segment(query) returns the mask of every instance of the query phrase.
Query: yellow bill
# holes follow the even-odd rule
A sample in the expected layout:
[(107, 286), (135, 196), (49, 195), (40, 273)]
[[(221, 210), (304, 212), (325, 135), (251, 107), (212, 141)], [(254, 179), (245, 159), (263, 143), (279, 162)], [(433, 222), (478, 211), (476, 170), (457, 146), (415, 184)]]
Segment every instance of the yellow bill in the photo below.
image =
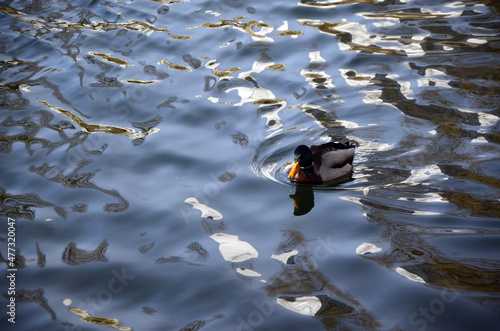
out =
[(295, 162), (294, 160), (292, 168), (289, 173), (288, 178), (293, 179), (298, 172), (300, 168), (299, 164), (296, 160)]

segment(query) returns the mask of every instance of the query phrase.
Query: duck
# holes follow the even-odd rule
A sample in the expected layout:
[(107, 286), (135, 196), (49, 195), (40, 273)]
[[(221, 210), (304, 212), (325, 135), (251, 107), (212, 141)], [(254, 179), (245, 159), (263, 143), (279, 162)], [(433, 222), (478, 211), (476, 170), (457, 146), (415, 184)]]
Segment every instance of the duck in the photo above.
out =
[(288, 172), (288, 178), (294, 182), (303, 183), (321, 183), (333, 180), (344, 176), (351, 173), (352, 169), (352, 165), (355, 153), (355, 145), (348, 142), (344, 143), (331, 142), (319, 145), (299, 145), (294, 152), (294, 161)]

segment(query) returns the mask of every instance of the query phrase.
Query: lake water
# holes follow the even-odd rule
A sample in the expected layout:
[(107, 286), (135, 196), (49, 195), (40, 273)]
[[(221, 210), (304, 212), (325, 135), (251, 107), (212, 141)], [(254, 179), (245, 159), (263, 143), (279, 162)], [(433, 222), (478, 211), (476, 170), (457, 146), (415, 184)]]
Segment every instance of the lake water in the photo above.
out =
[[(457, 1), (421, 0), (229, 1), (100, 1), (30, 0), (0, 2), (0, 196), (2, 273), (2, 330), (397, 330), (498, 330), (500, 313), (500, 6), (497, 0)], [(320, 144), (328, 141), (351, 142), (357, 146), (352, 176), (341, 181), (313, 186), (291, 184), (285, 176), (297, 144)], [(9, 294), (8, 269), (15, 269), (15, 294)], [(15, 300), (15, 324), (8, 321), (9, 300)]]

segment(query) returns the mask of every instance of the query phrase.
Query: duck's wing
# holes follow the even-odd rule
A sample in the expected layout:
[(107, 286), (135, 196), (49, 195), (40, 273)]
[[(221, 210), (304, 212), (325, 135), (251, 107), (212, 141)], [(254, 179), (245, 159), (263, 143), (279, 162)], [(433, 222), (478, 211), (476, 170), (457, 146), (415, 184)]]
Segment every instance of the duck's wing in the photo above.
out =
[(348, 143), (348, 142), (344, 144), (331, 142), (326, 144), (309, 146), (314, 156), (314, 162), (318, 168), (342, 168), (346, 164), (352, 164), (354, 156), (355, 150), (355, 145)]
[(348, 174), (352, 171), (352, 164), (355, 152), (355, 148), (353, 146), (352, 148), (338, 149), (333, 150), (323, 153), (321, 157), (322, 160), (321, 165), (317, 170), (319, 175), (323, 181), (327, 181), (342, 177)]
[(313, 145), (309, 146), (313, 154), (319, 153), (322, 154), (330, 151), (348, 149), (353, 148), (356, 146), (355, 145), (348, 142), (344, 143), (330, 142), (325, 144), (317, 145)]
[(321, 155), (321, 168), (342, 168), (347, 164), (352, 165), (353, 160), (355, 152), (355, 148), (349, 148), (347, 149), (337, 149), (326, 152)]

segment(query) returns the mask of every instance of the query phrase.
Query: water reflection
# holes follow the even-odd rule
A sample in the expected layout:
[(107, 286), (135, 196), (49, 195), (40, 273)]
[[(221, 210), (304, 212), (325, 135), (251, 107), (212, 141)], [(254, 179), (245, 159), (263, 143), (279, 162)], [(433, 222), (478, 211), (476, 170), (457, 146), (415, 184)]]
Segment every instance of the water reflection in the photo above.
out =
[(44, 268), (46, 263), (46, 255), (40, 250), (38, 242), (36, 242), (37, 263), (37, 266), (41, 268)]
[(300, 314), (312, 316), (316, 315), (323, 305), (318, 297), (314, 296), (306, 296), (302, 297), (282, 297), (277, 299), (277, 302), (284, 307), (293, 311)]
[(289, 196), (294, 202), (294, 208), (293, 215), (298, 216), (304, 215), (311, 211), (314, 206), (314, 196), (313, 187), (310, 185), (296, 185), (295, 194)]
[(88, 133), (96, 132), (112, 134), (123, 135), (130, 135), (136, 132), (135, 130), (130, 128), (125, 128), (114, 126), (109, 125), (91, 124), (86, 123), (82, 118), (74, 114), (70, 111), (63, 109), (64, 108), (54, 106), (43, 100), (39, 100), (39, 102), (55, 112), (62, 114), (68, 117), (73, 121), (81, 128), (83, 132)]
[(209, 218), (213, 220), (219, 220), (223, 218), (222, 214), (216, 210), (204, 204), (200, 203), (197, 199), (193, 197), (188, 197), (184, 202), (192, 205), (194, 210), (195, 209), (196, 209), (202, 212), (201, 217), (204, 218)]
[(182, 263), (193, 266), (200, 266), (208, 261), (209, 255), (206, 249), (202, 245), (197, 242), (191, 242), (187, 247), (186, 251), (178, 256), (161, 257), (156, 259), (155, 263), (159, 264), (172, 263)]
[(239, 240), (239, 236), (222, 233), (217, 233), (210, 236), (213, 240), (219, 243), (219, 250), (223, 257), (226, 261), (234, 263), (246, 261), (258, 257), (258, 253), (252, 245), (247, 242)]
[[(260, 21), (253, 20), (246, 22), (242, 22), (241, 20), (245, 19), (245, 16), (240, 16), (233, 19), (222, 19), (215, 23), (206, 23), (202, 24), (198, 27), (214, 29), (215, 28), (220, 28), (229, 26), (248, 34), (254, 41), (271, 42), (275, 41), (271, 37), (267, 36), (275, 28), (273, 25)], [(261, 28), (257, 33), (255, 30), (256, 28)], [(193, 27), (190, 29), (195, 29), (197, 27)]]
[[(219, 243), (219, 250), (224, 259), (234, 266), (239, 265), (235, 268), (237, 273), (251, 279), (259, 279), (266, 284), (265, 288), (269, 296), (275, 298), (278, 304), (290, 310), (300, 314), (319, 317), (327, 329), (338, 327), (340, 322), (344, 327), (356, 325), (371, 329), (379, 326), (375, 318), (357, 301), (339, 289), (314, 267), (315, 261), (314, 255), (307, 252), (306, 240), (300, 232), (291, 230), (284, 232), (284, 238), (278, 249), (278, 254), (273, 254), (271, 258), (281, 262), (283, 266), (280, 271), (269, 280), (262, 279), (262, 274), (255, 270), (252, 260), (259, 258), (258, 252), (250, 243), (240, 240), (238, 236), (221, 233), (215, 233), (209, 237)], [(338, 316), (345, 316), (347, 321), (339, 322)], [(310, 293), (321, 293), (316, 295), (307, 295)]]
[(118, 319), (110, 318), (106, 318), (94, 316), (89, 314), (88, 310), (77, 308), (69, 308), (68, 311), (81, 316), (81, 321), (85, 322), (98, 325), (107, 326), (116, 330), (125, 331), (132, 331), (132, 328), (124, 326), (122, 326)]
[[(389, 54), (403, 56), (420, 56), (426, 54), (420, 45), (425, 36), (417, 36), (409, 38), (402, 43), (401, 36), (378, 36), (369, 33), (365, 26), (355, 22), (349, 22), (345, 21), (339, 22), (329, 22), (314, 20), (302, 20), (301, 24), (308, 27), (314, 28), (323, 33), (335, 35), (340, 38), (339, 45), (339, 49), (347, 51), (368, 52), (382, 54)], [(385, 44), (397, 44), (394, 46), (389, 46)]]
[[(391, 247), (383, 250), (375, 245), (367, 243), (362, 244), (357, 248), (356, 253), (382, 264), (412, 281), (447, 288), (468, 292), (470, 296), (475, 296), (475, 291), (479, 291), (488, 296), (488, 295), (499, 291), (494, 279), (499, 277), (500, 264), (494, 259), (459, 258), (445, 254), (438, 246), (432, 244), (432, 238), (446, 238), (450, 240), (465, 236), (482, 237), (495, 236), (497, 232), (480, 228), (474, 229), (458, 226), (452, 217), (447, 217), (452, 225), (433, 226), (417, 225), (408, 222), (404, 214), (412, 215), (440, 215), (429, 211), (405, 210), (391, 206), (390, 197), (393, 193), (389, 188), (385, 188), (383, 193), (370, 190), (366, 198), (359, 199), (359, 203), (363, 205), (368, 210), (367, 219), (371, 222), (382, 224), (386, 230), (380, 237), (391, 236)], [(443, 203), (443, 199), (440, 194), (429, 193), (426, 197), (413, 196), (411, 206), (415, 206), (415, 202), (423, 202), (428, 204)], [(486, 208), (492, 211), (488, 215), (498, 214), (498, 209), (491, 205)], [(386, 209), (388, 213), (382, 214), (377, 211)], [(401, 216), (405, 221), (397, 220)], [(449, 201), (454, 204), (459, 201)]]
[[(251, 70), (239, 74), (237, 80), (230, 77), (225, 78), (226, 85), (225, 92), (229, 93), (233, 91), (237, 91), (238, 95), (241, 99), (240, 102), (234, 104), (234, 106), (242, 106), (247, 103), (254, 105), (258, 105), (258, 113), (261, 117), (266, 119), (266, 123), (270, 130), (276, 130), (282, 126), (281, 119), (278, 113), (285, 108), (287, 104), (285, 100), (277, 98), (271, 90), (261, 87), (258, 83), (256, 79), (252, 77), (252, 74), (258, 74), (265, 70), (280, 71), (284, 70), (284, 65), (273, 62), (265, 62), (255, 61), (252, 66)], [(223, 75), (214, 71), (214, 75), (219, 77), (228, 75), (237, 70), (231, 70)], [(236, 68), (239, 70), (242, 68)]]
[[(49, 314), (51, 320), (56, 320), (57, 318), (56, 312), (49, 306), (48, 301), (45, 297), (44, 289), (38, 288), (34, 290), (29, 290), (20, 288), (22, 289), (16, 289), (15, 294), (15, 300), (16, 304), (29, 303), (36, 303)], [(2, 293), (3, 297), (9, 301), (9, 297), (6, 293)]]
[(67, 264), (73, 266), (77, 266), (88, 263), (93, 262), (108, 262), (108, 259), (105, 255), (106, 251), (108, 247), (108, 242), (104, 239), (98, 246), (98, 247), (91, 251), (78, 248), (75, 243), (71, 242), (65, 249), (62, 256), (62, 261)]
[(0, 207), (3, 213), (13, 218), (25, 218), (31, 220), (35, 219), (35, 208), (53, 207), (55, 212), (64, 217), (66, 216), (67, 212), (62, 207), (58, 207), (51, 203), (43, 200), (36, 194), (30, 193), (18, 195), (9, 193), (4, 189), (0, 187)]
[[(95, 161), (92, 160), (83, 160), (78, 162), (74, 169), (66, 175), (64, 173), (66, 169), (61, 169), (58, 173), (58, 169), (57, 165), (50, 165), (45, 163), (38, 167), (32, 165), (29, 167), (29, 171), (38, 175), (52, 182), (59, 183), (65, 187), (76, 188), (86, 188), (94, 190), (116, 198), (119, 203), (108, 203), (104, 205), (103, 210), (110, 212), (121, 212), (127, 209), (130, 203), (122, 197), (117, 191), (102, 188), (90, 181), (96, 174), (100, 170), (96, 169), (89, 172), (78, 172), (83, 168)], [(66, 213), (65, 209), (60, 209), (60, 211)], [(76, 211), (83, 211), (79, 207)]]
[(224, 318), (225, 316), (221, 314), (218, 314), (209, 319), (205, 320), (199, 320), (191, 322), (186, 325), (179, 330), (180, 331), (194, 331), (199, 330), (203, 327), (207, 325), (208, 323)]
[(103, 59), (104, 61), (113, 63), (117, 64), (121, 67), (123, 68), (132, 66), (134, 65), (129, 64), (128, 61), (115, 57), (111, 56), (111, 54), (107, 53), (92, 52), (88, 52), (88, 54), (93, 56), (97, 56)]
[(283, 262), (281, 271), (274, 275), (272, 279), (267, 282), (266, 290), (271, 297), (275, 297), (278, 303), (286, 308), (298, 313), (318, 317), (326, 329), (347, 328), (360, 327), (366, 329), (373, 329), (379, 326), (376, 318), (367, 311), (357, 300), (341, 290), (318, 270), (314, 267), (315, 259), (313, 252), (308, 252), (304, 236), (298, 231), (286, 231), (279, 247), (279, 251), (283, 251), (277, 259)]
[(192, 69), (186, 66), (181, 65), (172, 63), (165, 59), (163, 59), (156, 64), (161, 65), (167, 65), (169, 69), (181, 71), (191, 71)]

